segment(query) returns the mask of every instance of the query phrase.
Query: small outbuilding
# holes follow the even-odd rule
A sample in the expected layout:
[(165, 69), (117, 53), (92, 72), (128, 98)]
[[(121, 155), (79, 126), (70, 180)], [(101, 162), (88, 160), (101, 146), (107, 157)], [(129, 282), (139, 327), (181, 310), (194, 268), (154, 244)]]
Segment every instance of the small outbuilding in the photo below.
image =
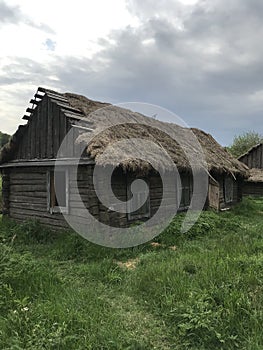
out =
[[(241, 200), (243, 182), (247, 175), (247, 166), (235, 159), (208, 134), (198, 129), (187, 129), (171, 123), (165, 123), (132, 111), (105, 103), (93, 101), (83, 96), (70, 93), (60, 93), (39, 87), (31, 102), (32, 106), (27, 109), (27, 114), (22, 118), (28, 122), (20, 126), (7, 145), (2, 148), (0, 155), (0, 166), (3, 182), (3, 214), (16, 220), (37, 219), (44, 224), (54, 227), (68, 227), (63, 215), (69, 213), (77, 217), (85, 214), (79, 209), (78, 193), (89, 212), (98, 220), (107, 224), (122, 227), (139, 220), (146, 220), (154, 215), (162, 202), (163, 188), (161, 177), (146, 160), (139, 157), (132, 157), (127, 147), (121, 146), (105, 159), (101, 156), (111, 145), (124, 139), (132, 140), (137, 138), (155, 142), (168, 154), (179, 171), (181, 180), (178, 190), (181, 194), (179, 206), (181, 210), (186, 210), (192, 205), (193, 185), (193, 174), (190, 162), (181, 145), (187, 150), (198, 166), (198, 151), (191, 142), (190, 133), (195, 136), (202, 148), (207, 166), (207, 195), (205, 208), (211, 207), (217, 210), (230, 207)], [(94, 188), (93, 179), (95, 164), (105, 168), (116, 164), (111, 160), (117, 156), (120, 160), (111, 177), (111, 186), (116, 197), (125, 204), (131, 198), (131, 186), (134, 179), (143, 179), (148, 185), (149, 190), (144, 203), (140, 208), (126, 213), (115, 210), (114, 204), (109, 208), (103, 206)], [(147, 149), (163, 170), (168, 171), (169, 166), (164, 157), (160, 157), (154, 149)], [(54, 173), (55, 164), (60, 169), (58, 173), (59, 180), (55, 192)], [(172, 138), (160, 129), (173, 131), (177, 138)], [(70, 139), (61, 151), (61, 145), (66, 135), (69, 135)], [(78, 168), (77, 179), (73, 176), (76, 163)], [(146, 193), (137, 193), (139, 201)], [(178, 187), (178, 183), (174, 182), (173, 186)]]
[(263, 143), (259, 143), (250, 149), (244, 154), (239, 157), (238, 160), (248, 166), (249, 170), (249, 176), (244, 183), (243, 194), (247, 196), (263, 197)]

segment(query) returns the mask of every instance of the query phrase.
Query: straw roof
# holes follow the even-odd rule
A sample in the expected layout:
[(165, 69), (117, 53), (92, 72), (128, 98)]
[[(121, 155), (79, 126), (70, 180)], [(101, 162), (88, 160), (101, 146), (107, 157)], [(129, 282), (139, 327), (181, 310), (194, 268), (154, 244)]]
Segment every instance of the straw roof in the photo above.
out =
[[(159, 152), (157, 148), (151, 149), (151, 145), (144, 144), (144, 149), (141, 151), (142, 155), (148, 152), (152, 155), (151, 157), (159, 163), (159, 167), (165, 168), (169, 167), (168, 161), (160, 149), (164, 149), (177, 166), (179, 170), (189, 171), (193, 166), (197, 168), (202, 167), (207, 165), (207, 169), (211, 172), (247, 175), (247, 167), (232, 156), (220, 145), (215, 140), (212, 136), (201, 130), (194, 128), (184, 128), (176, 124), (163, 122), (123, 108), (87, 99), (86, 97), (73, 94), (65, 94), (67, 97), (71, 106), (80, 110), (83, 112), (85, 121), (94, 129), (94, 132), (88, 132), (80, 136), (77, 141), (86, 143), (88, 155), (104, 165), (112, 159), (125, 159), (121, 164), (123, 168), (129, 168), (134, 170), (137, 168), (149, 168), (149, 164), (138, 159), (131, 158), (130, 146), (137, 150), (136, 154), (140, 154), (140, 150), (136, 149), (136, 138), (152, 141), (159, 146)], [(123, 139), (132, 141), (125, 144), (121, 144), (122, 147), (111, 147), (116, 142)], [(107, 158), (102, 160), (99, 159), (107, 147), (112, 151), (107, 154)], [(202, 151), (205, 159), (202, 159)]]
[(249, 177), (246, 181), (248, 182), (263, 183), (263, 169), (261, 169), (251, 168), (253, 169), (249, 169)]
[[(248, 168), (229, 154), (225, 149), (216, 142), (212, 136), (199, 129), (195, 129), (185, 128), (173, 123), (162, 122), (153, 118), (122, 108), (106, 103), (91, 100), (83, 96), (70, 93), (60, 94), (51, 90), (52, 95), (55, 94), (67, 100), (68, 106), (80, 112), (81, 118), (79, 124), (93, 129), (92, 132), (82, 132), (76, 140), (77, 143), (84, 143), (86, 146), (86, 155), (92, 158), (98, 163), (104, 165), (114, 163), (118, 158), (120, 164), (124, 169), (128, 169), (148, 171), (151, 167), (148, 162), (144, 158), (145, 154), (150, 155), (150, 159), (161, 168), (167, 169), (171, 163), (171, 159), (175, 163), (179, 170), (191, 171), (191, 168), (207, 167), (208, 171), (220, 173), (228, 173), (234, 175), (240, 175), (246, 177)], [(19, 142), (20, 137), (23, 132), (23, 127), (20, 127), (9, 143), (0, 151), (0, 163), (8, 161), (12, 158), (12, 149), (15, 149)], [(127, 141), (118, 145), (121, 147), (114, 147), (115, 144), (124, 140)], [(102, 156), (108, 149), (107, 157)]]

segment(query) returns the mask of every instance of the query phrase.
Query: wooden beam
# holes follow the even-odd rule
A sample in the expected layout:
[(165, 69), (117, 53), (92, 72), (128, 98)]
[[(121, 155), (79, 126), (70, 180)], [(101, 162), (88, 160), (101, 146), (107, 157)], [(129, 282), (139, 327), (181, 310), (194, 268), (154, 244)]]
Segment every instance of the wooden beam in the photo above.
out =
[(60, 158), (62, 159), (47, 159), (39, 160), (17, 161), (11, 161), (2, 165), (0, 165), (0, 169), (18, 167), (29, 167), (52, 166), (57, 165), (66, 166), (87, 165), (94, 165), (95, 161), (91, 159), (87, 158), (80, 159), (74, 158), (64, 158), (66, 159)]
[(78, 114), (83, 115), (82, 111), (78, 109), (74, 108), (69, 105), (62, 102), (54, 101), (59, 106), (66, 111), (68, 111)]
[(35, 105), (37, 105), (42, 101), (37, 101), (33, 99), (31, 99), (30, 102), (31, 103)]
[(41, 95), (37, 93), (34, 95), (34, 97), (42, 100), (42, 99), (44, 96), (45, 95)]
[(31, 113), (35, 112), (33, 111), (35, 110), (31, 108), (27, 108), (26, 112)]
[(47, 96), (53, 101), (51, 102), (56, 102), (57, 104), (57, 102), (69, 105), (69, 104), (68, 100), (58, 95), (51, 94), (47, 93)]
[(46, 91), (46, 89), (42, 87), (38, 87), (38, 91), (41, 92), (45, 93)]
[(95, 130), (94, 129), (83, 126), (77, 125), (72, 124), (72, 127), (75, 128), (91, 132)]
[(25, 120), (30, 120), (31, 118), (31, 116), (25, 115), (21, 118)]

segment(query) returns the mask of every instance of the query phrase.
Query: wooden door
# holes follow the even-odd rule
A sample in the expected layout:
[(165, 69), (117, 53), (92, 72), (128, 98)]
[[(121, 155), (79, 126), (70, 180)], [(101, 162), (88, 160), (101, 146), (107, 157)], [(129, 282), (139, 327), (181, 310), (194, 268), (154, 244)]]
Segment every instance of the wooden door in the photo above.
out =
[(214, 209), (219, 210), (220, 196), (220, 190), (218, 182), (215, 181), (211, 179), (209, 181), (209, 190), (208, 194), (209, 206), (210, 207)]

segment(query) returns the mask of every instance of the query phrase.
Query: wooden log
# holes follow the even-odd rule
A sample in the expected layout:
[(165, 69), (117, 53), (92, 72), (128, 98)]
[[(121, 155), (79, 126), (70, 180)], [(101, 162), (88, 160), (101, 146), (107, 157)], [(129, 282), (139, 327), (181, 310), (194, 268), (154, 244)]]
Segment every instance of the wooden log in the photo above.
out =
[(46, 203), (42, 204), (32, 203), (31, 201), (31, 203), (27, 201), (28, 202), (18, 202), (10, 201), (9, 203), (9, 207), (11, 210), (15, 208), (25, 210), (37, 211), (45, 213), (46, 211)]
[(21, 118), (24, 120), (28, 120), (27, 121), (31, 120), (31, 116), (25, 115)]
[(47, 202), (46, 198), (42, 197), (38, 197), (18, 195), (10, 194), (9, 198), (10, 202), (23, 203), (31, 203), (45, 205), (45, 207)]
[(35, 99), (39, 99), (42, 100), (42, 99), (44, 95), (43, 95), (36, 93), (34, 96)]
[(61, 229), (70, 228), (65, 220), (57, 220), (54, 214), (52, 218), (50, 217), (43, 217), (41, 214), (40, 216), (35, 214), (31, 215), (26, 214), (22, 213), (22, 215), (19, 211), (13, 210), (12, 211), (10, 215), (13, 219), (17, 220), (17, 219), (23, 222), (27, 220), (37, 220), (42, 224), (46, 225), (49, 227), (53, 227), (58, 229), (61, 228)]
[(33, 114), (33, 113), (35, 109), (29, 108), (28, 109), (27, 107), (26, 112)]
[(45, 180), (45, 172), (39, 172), (39, 173), (27, 171), (22, 171), (24, 172), (18, 171), (23, 169), (18, 169), (14, 172), (11, 172), (10, 175), (10, 180), (25, 180), (23, 179), (30, 180)]
[(67, 111), (82, 115), (83, 117), (83, 113), (80, 110), (70, 106), (69, 104), (57, 101), (56, 104), (59, 106), (63, 108), (63, 110), (67, 112)]
[(24, 192), (26, 194), (28, 192), (34, 192), (35, 194), (39, 192), (45, 192), (46, 190), (46, 184), (42, 184), (40, 185), (33, 185), (35, 186), (27, 185), (10, 185), (10, 192), (14, 193), (17, 192)]
[(38, 92), (46, 93), (47, 89), (42, 87), (38, 87)]
[(25, 219), (27, 217), (34, 217), (47, 218), (54, 221), (63, 221), (65, 220), (62, 214), (59, 213), (51, 214), (46, 211), (38, 210), (23, 208), (24, 209), (16, 208), (13, 207), (9, 209), (11, 214), (14, 213), (22, 215), (24, 215)]
[(52, 93), (50, 92), (46, 92), (46, 95), (50, 98), (57, 101), (62, 101), (60, 102), (65, 103), (69, 105), (69, 102), (67, 98), (59, 94)]
[(37, 104), (38, 106), (41, 101), (38, 101), (34, 99), (32, 99), (31, 98), (30, 103), (37, 106)]

